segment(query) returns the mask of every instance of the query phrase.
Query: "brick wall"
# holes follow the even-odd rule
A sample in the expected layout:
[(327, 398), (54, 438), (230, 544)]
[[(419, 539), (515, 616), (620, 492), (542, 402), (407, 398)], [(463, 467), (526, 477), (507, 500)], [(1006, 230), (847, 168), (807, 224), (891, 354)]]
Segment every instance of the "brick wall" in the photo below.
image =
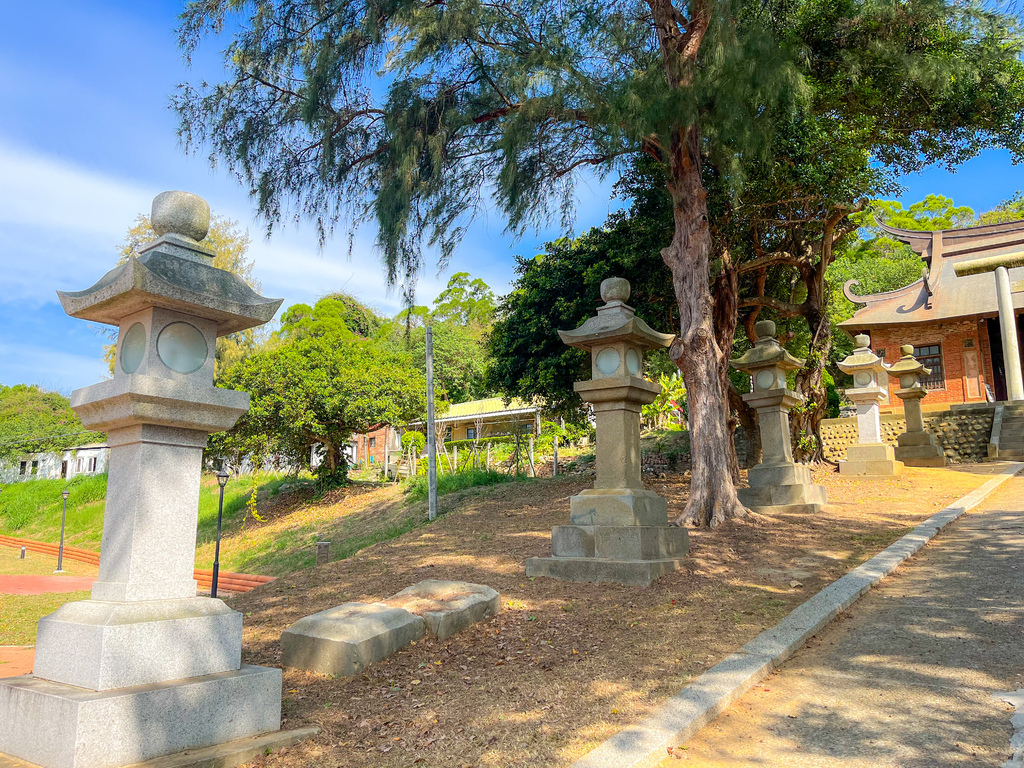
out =
[[(995, 405), (929, 412), (924, 413), (925, 428), (936, 437), (950, 463), (972, 463), (981, 461), (986, 457)], [(829, 461), (845, 461), (847, 448), (858, 441), (856, 417), (823, 420), (821, 429), (825, 456)], [(903, 414), (883, 414), (881, 422), (884, 443), (896, 446), (897, 436), (905, 431), (906, 425)]]
[(391, 427), (383, 427), (367, 434), (357, 435), (355, 439), (357, 450), (357, 462), (361, 467), (367, 464), (368, 456), (372, 458), (372, 464), (377, 467), (383, 467), (385, 458), (385, 444)]
[[(992, 366), (986, 327), (977, 317), (928, 325), (907, 325), (876, 329), (870, 332), (872, 350), (884, 350), (884, 361), (891, 364), (900, 360), (900, 345), (909, 344), (919, 347), (937, 344), (941, 346), (945, 385), (944, 389), (931, 390), (922, 404), (927, 411), (930, 406), (963, 403), (985, 403), (985, 384), (992, 382)], [(882, 406), (883, 412), (903, 408), (902, 401), (894, 394), (899, 382), (889, 379), (890, 402)], [(977, 362), (977, 375), (967, 376), (966, 364), (971, 357)]]

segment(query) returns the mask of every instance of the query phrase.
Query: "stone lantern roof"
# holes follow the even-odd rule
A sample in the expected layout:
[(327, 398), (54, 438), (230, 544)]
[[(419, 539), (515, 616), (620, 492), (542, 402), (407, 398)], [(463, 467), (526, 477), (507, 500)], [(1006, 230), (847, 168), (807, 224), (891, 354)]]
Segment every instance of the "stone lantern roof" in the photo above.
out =
[(913, 356), (913, 345), (903, 345), (900, 349), (902, 356), (899, 361), (888, 368), (889, 375), (895, 378), (899, 378), (905, 375), (915, 374), (922, 377), (930, 374), (932, 371)]
[(842, 361), (838, 362), (837, 366), (845, 373), (852, 374), (863, 371), (868, 371), (876, 373), (887, 372), (891, 369), (885, 362), (870, 349), (870, 337), (865, 334), (858, 334), (854, 340), (856, 346), (852, 354)]
[(614, 342), (629, 342), (642, 349), (667, 348), (675, 338), (674, 334), (664, 334), (655, 331), (641, 319), (635, 316), (635, 309), (626, 304), (631, 290), (628, 281), (622, 278), (608, 278), (601, 283), (601, 299), (607, 303), (597, 309), (597, 316), (588, 318), (578, 329), (558, 332), (561, 339), (566, 345), (588, 350), (598, 345)]
[(90, 288), (75, 292), (57, 291), (64, 309), (69, 316), (117, 326), (121, 319), (136, 312), (152, 307), (174, 310), (213, 321), (217, 324), (217, 335), (221, 336), (264, 324), (272, 319), (283, 300), (262, 297), (250, 288), (239, 276), (213, 266), (214, 251), (198, 242), (206, 237), (209, 227), (209, 207), (205, 200), (191, 193), (172, 191), (157, 196), (153, 201), (151, 224), (160, 237), (126, 262), (112, 269)]
[(771, 366), (778, 367), (785, 371), (797, 370), (803, 367), (804, 361), (793, 356), (775, 339), (776, 329), (776, 324), (770, 320), (756, 322), (755, 329), (758, 335), (758, 339), (753, 347), (745, 352), (742, 356), (730, 361), (730, 365), (737, 370), (747, 373)]

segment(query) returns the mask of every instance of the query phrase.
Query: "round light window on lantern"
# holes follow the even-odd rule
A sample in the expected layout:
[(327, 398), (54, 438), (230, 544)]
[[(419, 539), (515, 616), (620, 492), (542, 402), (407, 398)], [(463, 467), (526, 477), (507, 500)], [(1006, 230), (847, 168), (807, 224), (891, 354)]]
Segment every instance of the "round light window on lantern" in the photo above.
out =
[(200, 369), (206, 361), (209, 353), (209, 348), (201, 331), (191, 324), (183, 322), (173, 322), (162, 329), (157, 340), (157, 352), (162, 362), (173, 371), (184, 374), (190, 374)]
[(615, 372), (618, 368), (621, 361), (619, 353), (616, 349), (610, 347), (601, 350), (597, 355), (596, 360), (596, 365), (598, 369), (602, 374), (609, 375)]
[(121, 343), (120, 358), (120, 364), (123, 372), (127, 374), (135, 373), (143, 361), (146, 349), (146, 330), (142, 323), (135, 323), (126, 332)]

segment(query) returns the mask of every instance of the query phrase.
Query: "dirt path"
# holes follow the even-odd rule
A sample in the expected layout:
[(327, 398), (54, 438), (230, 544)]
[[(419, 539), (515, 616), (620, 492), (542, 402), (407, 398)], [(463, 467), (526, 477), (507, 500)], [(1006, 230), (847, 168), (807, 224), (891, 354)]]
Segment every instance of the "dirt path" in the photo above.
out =
[[(280, 633), (298, 618), (349, 601), (378, 601), (423, 578), (456, 579), (488, 584), (502, 593), (503, 613), (440, 643), (427, 638), (353, 678), (330, 679), (286, 670), (284, 704), (285, 728), (316, 724), (324, 730), (314, 741), (259, 762), (291, 768), (402, 768), (419, 763), (436, 768), (513, 768), (567, 766), (630, 722), (641, 719), (696, 676), (774, 623), (813, 593), (885, 547), (922, 520), (983, 483), (994, 469), (990, 465), (949, 470), (912, 470), (892, 480), (852, 480), (824, 470), (815, 474), (827, 486), (831, 503), (820, 515), (782, 515), (758, 524), (736, 523), (711, 531), (694, 531), (685, 567), (646, 589), (527, 579), (522, 566), (527, 557), (550, 554), (550, 529), (568, 519), (568, 497), (588, 484), (582, 478), (500, 486), (454, 501), (442, 499), (449, 512), (435, 523), (366, 549), (351, 559), (292, 574), (229, 602), (245, 615), (245, 662), (280, 665)], [(688, 490), (686, 478), (672, 475), (648, 485), (669, 499), (670, 514), (683, 506)]]
[(738, 768), (742, 766), (783, 766), (799, 768), (947, 768), (973, 765), (998, 766), (1009, 757), (1012, 708), (998, 696), (1024, 686), (1024, 646), (1019, 642), (1024, 625), (1024, 569), (1018, 556), (1024, 545), (1024, 478), (1013, 478), (980, 507), (945, 529), (930, 545), (864, 598), (782, 667), (661, 764), (665, 768), (686, 764), (706, 768)]

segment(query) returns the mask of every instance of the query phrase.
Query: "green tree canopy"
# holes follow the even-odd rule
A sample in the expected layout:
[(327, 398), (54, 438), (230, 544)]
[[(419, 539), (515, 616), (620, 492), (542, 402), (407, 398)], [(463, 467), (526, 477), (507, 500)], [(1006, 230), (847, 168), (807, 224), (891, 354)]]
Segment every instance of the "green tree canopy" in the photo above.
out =
[(224, 57), (229, 73), (224, 83), (182, 90), (177, 101), (184, 138), (191, 147), (203, 142), (246, 181), (270, 226), (294, 211), (313, 218), (324, 234), (338, 221), (374, 221), (390, 283), (404, 282), (409, 303), (426, 244), (438, 247), (443, 263), (490, 192), (513, 232), (560, 215), (566, 226), (571, 218), (573, 179), (583, 170), (602, 175), (620, 170), (629, 156), (646, 154), (663, 164), (673, 212), (673, 236), (663, 249), (679, 311), (679, 340), (672, 352), (690, 395), (695, 465), (686, 515), (704, 523), (743, 513), (729, 478), (725, 373), (731, 333), (717, 334), (709, 275), (713, 260), (730, 255), (713, 242), (708, 206), (707, 169), (722, 179), (718, 187), (736, 196), (751, 165), (775, 159), (773, 135), (810, 104), (815, 115), (830, 116), (833, 130), (858, 131), (878, 162), (905, 171), (939, 159), (955, 165), (989, 145), (1024, 150), (1024, 112), (1020, 108), (1020, 41), (1014, 21), (969, 0), (804, 0), (770, 7), (754, 0), (569, 0), (556, 4), (522, 0), (493, 4), (399, 0), (313, 4), (297, 0), (189, 2), (182, 18), (181, 41), (190, 52), (209, 31), (235, 31)]
[(0, 385), (0, 463), (6, 463), (28, 453), (52, 451), (62, 451), (75, 446), (103, 439), (101, 435), (86, 430), (76, 414), (71, 410), (69, 400), (58, 392), (47, 391), (38, 386), (19, 384), (12, 386)]
[(357, 337), (324, 336), (289, 341), (245, 359), (230, 372), (226, 386), (250, 392), (251, 407), (232, 431), (221, 438), (218, 450), (261, 457), (280, 452), (299, 466), (310, 466), (311, 452), (316, 446), (323, 460), (317, 470), (319, 478), (331, 484), (344, 483), (346, 468), (343, 450), (354, 434), (382, 424), (403, 424), (420, 416), (425, 408), (425, 381), (408, 357), (387, 345)]
[(281, 338), (294, 340), (327, 337), (349, 338), (354, 334), (365, 337), (370, 337), (377, 333), (386, 321), (378, 312), (367, 306), (351, 295), (343, 293), (334, 293), (319, 299), (313, 307), (303, 304), (292, 305), (281, 316), (281, 325), (277, 335)]

